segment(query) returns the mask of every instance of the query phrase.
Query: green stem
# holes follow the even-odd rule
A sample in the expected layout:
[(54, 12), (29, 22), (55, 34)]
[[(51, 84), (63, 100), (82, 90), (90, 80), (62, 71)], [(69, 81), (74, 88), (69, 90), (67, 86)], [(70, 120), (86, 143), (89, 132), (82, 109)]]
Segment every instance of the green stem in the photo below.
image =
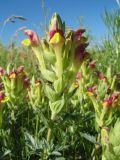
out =
[(112, 80), (111, 86), (111, 90), (113, 90), (115, 85), (116, 80), (116, 76), (114, 76)]
[(102, 160), (107, 160), (104, 156), (103, 154), (102, 156)]
[(62, 53), (62, 46), (60, 47), (61, 46), (56, 46), (54, 47), (56, 58), (56, 64), (57, 76), (60, 77), (62, 76), (63, 70), (63, 66)]
[(102, 151), (102, 160), (107, 160), (105, 156), (104, 155), (104, 150), (107, 148), (105, 147), (109, 145), (108, 139), (109, 141), (109, 128), (107, 127), (102, 127), (101, 130), (101, 137)]
[(38, 138), (38, 124), (39, 118), (37, 114), (36, 116), (36, 126), (35, 133), (35, 137)]
[(93, 104), (94, 108), (98, 115), (100, 114), (99, 107), (98, 103), (95, 97), (94, 96), (90, 96), (90, 98)]
[(46, 67), (43, 55), (41, 52), (41, 49), (43, 49), (39, 47), (35, 48), (37, 47), (32, 47), (32, 49), (39, 62), (40, 66), (40, 70), (43, 69), (47, 68)]
[(108, 111), (104, 106), (102, 112), (100, 116), (100, 120), (101, 126), (100, 124), (101, 128), (104, 124), (104, 118), (106, 114)]
[(50, 142), (52, 132), (51, 128), (48, 128), (47, 137), (47, 142)]
[[(92, 160), (99, 160), (99, 158), (101, 154), (101, 152), (98, 152), (101, 150), (101, 146), (99, 144), (95, 144), (95, 146), (92, 152), (91, 157), (92, 155)], [(100, 133), (98, 133), (97, 142), (100, 143), (101, 136)]]
[[(52, 129), (50, 128), (48, 128), (47, 137), (47, 142), (50, 142), (52, 133)], [(57, 115), (53, 114), (51, 116), (51, 120), (54, 121), (56, 116)]]
[[(51, 139), (52, 133), (52, 129), (50, 128), (48, 128), (47, 137), (47, 142), (49, 143)], [(45, 148), (44, 153), (44, 159), (47, 159), (48, 157), (48, 149)], [(51, 116), (51, 120), (54, 121), (56, 116), (57, 115), (53, 114)]]
[(2, 125), (2, 106), (0, 106), (0, 129)]

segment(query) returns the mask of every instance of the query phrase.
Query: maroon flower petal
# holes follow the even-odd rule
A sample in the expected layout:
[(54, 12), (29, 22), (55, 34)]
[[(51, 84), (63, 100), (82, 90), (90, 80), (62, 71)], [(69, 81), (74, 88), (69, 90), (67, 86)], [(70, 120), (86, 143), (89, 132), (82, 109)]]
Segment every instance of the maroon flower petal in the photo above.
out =
[(5, 95), (5, 93), (4, 92), (0, 92), (0, 103), (3, 99), (4, 101)]
[(51, 30), (49, 33), (49, 41), (50, 41), (52, 37), (53, 37), (55, 33), (60, 33), (61, 36), (64, 37), (64, 34), (62, 30), (58, 29), (53, 29), (55, 30)]
[(94, 93), (97, 87), (95, 86), (90, 86), (92, 87), (88, 87), (87, 91), (89, 92)]
[(39, 38), (36, 32), (35, 32), (31, 30), (26, 30), (25, 33), (29, 38), (30, 41), (32, 45), (36, 46), (39, 45)]
[(78, 30), (74, 31), (74, 39), (76, 40), (80, 40), (82, 36), (82, 35), (85, 31), (85, 29), (76, 29)]
[(83, 60), (84, 59), (86, 55), (86, 51), (85, 50), (88, 45), (87, 43), (83, 44), (80, 44), (75, 50), (75, 58), (79, 60)]

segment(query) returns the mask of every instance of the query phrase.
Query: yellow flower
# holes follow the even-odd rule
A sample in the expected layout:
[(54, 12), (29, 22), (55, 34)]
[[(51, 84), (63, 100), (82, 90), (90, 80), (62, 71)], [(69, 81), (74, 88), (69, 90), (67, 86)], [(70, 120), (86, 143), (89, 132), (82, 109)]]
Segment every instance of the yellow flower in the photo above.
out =
[(10, 79), (15, 79), (17, 75), (16, 76), (16, 72), (12, 71), (9, 76)]
[(39, 80), (38, 79), (35, 83), (35, 84), (37, 87), (41, 85), (41, 81)]
[(0, 103), (4, 103), (8, 101), (9, 98), (8, 97), (4, 97), (3, 101), (2, 99)]
[(29, 39), (29, 41), (27, 40), (26, 44), (29, 45), (29, 44), (35, 47), (37, 47), (39, 44), (40, 43), (39, 38), (36, 32), (33, 31), (28, 29), (29, 30), (25, 30), (25, 35), (27, 35)]
[(74, 82), (74, 87), (77, 88), (79, 87), (79, 83), (77, 82), (78, 81)]
[(50, 44), (53, 44), (64, 43), (65, 41), (64, 37), (58, 32), (56, 32), (50, 40)]
[[(0, 104), (5, 103), (7, 100), (8, 102), (8, 97), (6, 97), (4, 92), (0, 92)], [(1, 106), (0, 105), (0, 107), (1, 107)]]
[(88, 96), (92, 96), (95, 95), (91, 92), (86, 92)]
[(108, 103), (107, 102), (103, 102), (102, 104), (104, 108), (105, 106), (105, 108), (108, 107)]
[(31, 44), (31, 43), (29, 39), (25, 39), (20, 43), (25, 46), (30, 46)]

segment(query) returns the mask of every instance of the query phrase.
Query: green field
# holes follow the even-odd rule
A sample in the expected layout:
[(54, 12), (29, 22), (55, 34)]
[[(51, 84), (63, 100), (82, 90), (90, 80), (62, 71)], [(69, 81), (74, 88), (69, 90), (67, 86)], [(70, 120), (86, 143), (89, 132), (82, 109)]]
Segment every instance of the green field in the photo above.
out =
[(20, 45), (10, 44), (8, 47), (1, 43), (0, 46), (0, 160), (120, 160), (120, 76), (120, 9), (111, 13), (106, 11), (104, 14), (104, 22), (108, 29), (109, 35), (103, 38), (100, 43), (95, 43), (95, 45), (91, 45), (91, 37), (87, 33), (87, 29), (83, 28), (73, 30), (67, 27), (59, 15), (55, 13), (51, 19), (44, 38), (38, 37), (37, 33), (31, 30), (24, 30), (25, 36), (26, 39), (22, 41)]

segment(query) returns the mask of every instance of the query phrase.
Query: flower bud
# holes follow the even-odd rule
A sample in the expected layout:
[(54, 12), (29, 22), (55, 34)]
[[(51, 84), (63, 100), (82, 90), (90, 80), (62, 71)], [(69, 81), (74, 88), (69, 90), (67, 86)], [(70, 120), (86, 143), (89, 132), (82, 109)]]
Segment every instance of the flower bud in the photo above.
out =
[(36, 80), (35, 82), (35, 86), (40, 86), (41, 85), (41, 81), (40, 80)]
[(4, 87), (3, 83), (0, 83), (0, 92)]
[(24, 66), (19, 66), (16, 71), (16, 72), (18, 76), (19, 77), (24, 78), (25, 77)]
[(80, 62), (82, 62), (88, 55), (88, 54), (85, 49), (86, 49), (86, 48), (88, 45), (88, 43), (84, 43), (86, 44), (80, 44), (80, 45), (76, 47), (75, 52), (75, 59)]
[(76, 76), (76, 78), (77, 80), (81, 80), (82, 78), (82, 72), (78, 72)]
[(65, 25), (62, 21), (59, 15), (55, 13), (52, 18), (50, 22), (49, 31), (49, 43), (52, 44), (64, 44), (65, 39), (64, 35)]
[(95, 68), (96, 64), (96, 61), (94, 60), (89, 63), (89, 67), (92, 69)]
[(30, 44), (33, 46), (37, 47), (39, 44), (40, 43), (39, 38), (36, 32), (35, 32), (31, 30), (25, 30), (25, 34), (29, 37)]
[(29, 87), (30, 83), (30, 79), (29, 78), (25, 78), (23, 82), (24, 83), (24, 87), (27, 88)]
[(1, 67), (0, 68), (0, 77), (4, 75), (5, 74), (5, 70)]
[(74, 84), (74, 85), (76, 88), (79, 87), (79, 83), (82, 78), (82, 72), (78, 72), (76, 75), (76, 80)]
[(100, 80), (104, 80), (107, 81), (107, 77), (101, 72), (100, 73), (98, 70), (97, 75)]
[(81, 61), (82, 63), (84, 59), (85, 60), (88, 56), (89, 55), (86, 51), (86, 47), (87, 47), (89, 43), (87, 43), (87, 38), (81, 35), (85, 32), (85, 29), (79, 29), (75, 31), (74, 30), (73, 39), (75, 47), (73, 48), (75, 48), (74, 55), (74, 66), (76, 66), (77, 68), (81, 65)]
[(95, 93), (95, 91), (97, 87), (95, 84), (94, 86), (88, 87), (87, 92), (89, 96), (93, 96)]
[(5, 93), (4, 92), (0, 92), (0, 103), (3, 103), (5, 99)]
[(114, 93), (110, 96), (104, 99), (103, 105), (105, 108), (114, 107), (115, 102), (116, 103), (119, 96), (120, 95), (116, 92)]
[(15, 79), (17, 77), (17, 73), (16, 70), (13, 70), (9, 75), (9, 79)]
[(23, 72), (24, 70), (24, 66), (20, 66), (17, 68), (17, 72), (18, 74)]
[(74, 37), (75, 41), (77, 41), (81, 39), (82, 35), (85, 31), (85, 29), (76, 29), (78, 30), (74, 31)]

